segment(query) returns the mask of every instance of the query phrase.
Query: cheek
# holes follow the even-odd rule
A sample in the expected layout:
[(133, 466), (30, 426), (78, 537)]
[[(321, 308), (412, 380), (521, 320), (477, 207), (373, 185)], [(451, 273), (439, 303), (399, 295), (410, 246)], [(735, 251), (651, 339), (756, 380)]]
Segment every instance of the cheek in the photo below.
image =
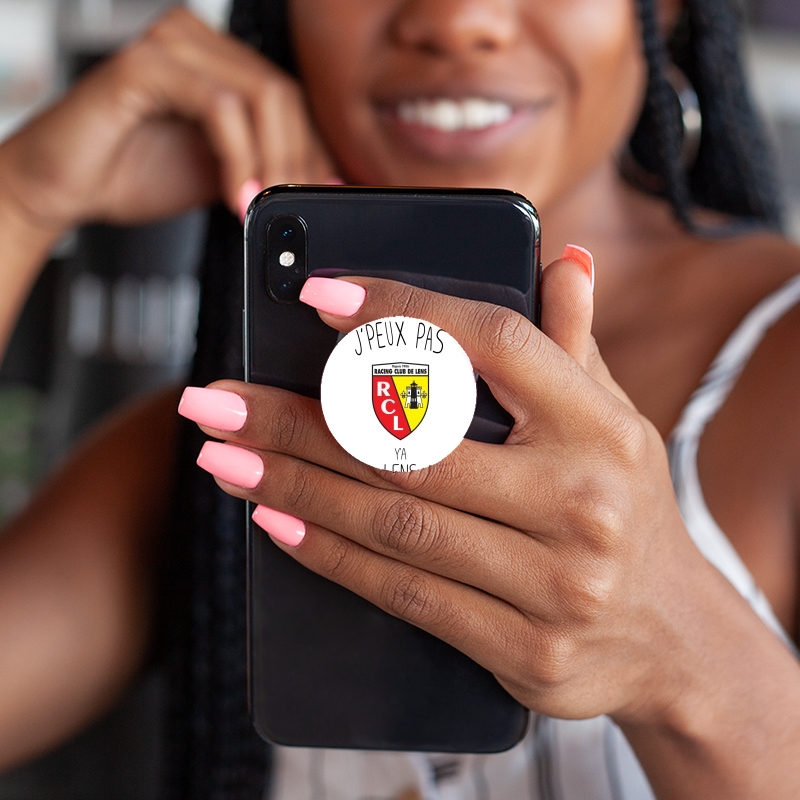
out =
[(370, 63), (370, 55), (384, 22), (379, 2), (369, 4), (355, 3), (350, 0), (294, 0), (290, 5), (290, 27), (294, 34), (294, 47), (300, 73), (311, 109), (318, 127), (329, 146), (335, 151), (344, 145), (339, 140), (352, 115), (359, 113), (358, 101), (365, 96), (364, 85), (368, 73), (363, 66)]
[(617, 149), (626, 141), (638, 118), (646, 87), (647, 67), (642, 51), (638, 16), (632, 3), (610, 0), (604, 3), (584, 2), (576, 3), (569, 41), (576, 65), (574, 87), (575, 96), (573, 130), (582, 135), (584, 145), (592, 149), (592, 141), (599, 147)]
[(550, 54), (560, 76), (560, 101), (548, 124), (541, 132), (540, 145), (520, 160), (528, 165), (528, 195), (534, 197), (542, 211), (596, 174), (598, 167), (616, 159), (638, 120), (646, 88), (647, 66), (642, 51), (638, 13), (633, 2), (626, 0), (559, 0), (559, 14), (531, 18), (532, 29), (542, 33), (538, 40)]

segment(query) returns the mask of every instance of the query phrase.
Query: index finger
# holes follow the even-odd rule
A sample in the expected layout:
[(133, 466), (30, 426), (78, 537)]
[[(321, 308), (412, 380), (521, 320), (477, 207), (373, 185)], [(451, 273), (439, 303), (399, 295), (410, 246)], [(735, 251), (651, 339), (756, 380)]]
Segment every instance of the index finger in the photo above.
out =
[(530, 418), (533, 405), (539, 413), (557, 412), (556, 418), (566, 419), (574, 402), (585, 402), (587, 392), (598, 389), (581, 368), (527, 318), (506, 307), (432, 292), (408, 284), (382, 279), (349, 276), (337, 279), (313, 277), (307, 281), (300, 296), (302, 301), (318, 309), (324, 322), (339, 331), (349, 332), (368, 322), (384, 317), (399, 316), (419, 318), (438, 326), (455, 338), (468, 355), (474, 368), (489, 385), (500, 404), (513, 415), (518, 424)]

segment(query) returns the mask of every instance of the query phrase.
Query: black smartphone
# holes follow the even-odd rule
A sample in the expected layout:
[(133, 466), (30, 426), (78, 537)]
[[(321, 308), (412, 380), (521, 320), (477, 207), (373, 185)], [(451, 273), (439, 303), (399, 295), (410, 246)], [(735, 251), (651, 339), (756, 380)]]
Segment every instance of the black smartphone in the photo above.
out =
[[(528, 712), (501, 688), (492, 674), (455, 649), (427, 633), (384, 612), (358, 596), (304, 568), (272, 544), (268, 536), (248, 519), (248, 640), (251, 714), (257, 731), (268, 741), (285, 745), (446, 752), (497, 752), (513, 746), (525, 732)], [(307, 186), (279, 186), (265, 191), (252, 202), (245, 221), (245, 374), (248, 381), (278, 386), (318, 399), (322, 371), (339, 334), (321, 322), (315, 310), (297, 301), (307, 276), (352, 274), (382, 276), (462, 297), (507, 305), (539, 323), (540, 227), (535, 208), (522, 196), (508, 191)], [(479, 381), (475, 417), (467, 435), (483, 441), (502, 442), (514, 421), (494, 399), (486, 385)]]

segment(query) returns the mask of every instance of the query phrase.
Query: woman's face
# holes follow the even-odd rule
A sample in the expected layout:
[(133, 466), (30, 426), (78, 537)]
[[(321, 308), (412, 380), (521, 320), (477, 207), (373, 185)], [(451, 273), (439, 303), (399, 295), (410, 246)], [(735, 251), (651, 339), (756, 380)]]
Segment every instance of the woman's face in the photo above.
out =
[(318, 128), (350, 181), (367, 184), (486, 186), (509, 188), (524, 193), (542, 209), (612, 159), (637, 119), (647, 76), (634, 0), (290, 0), (290, 18), (300, 70)]

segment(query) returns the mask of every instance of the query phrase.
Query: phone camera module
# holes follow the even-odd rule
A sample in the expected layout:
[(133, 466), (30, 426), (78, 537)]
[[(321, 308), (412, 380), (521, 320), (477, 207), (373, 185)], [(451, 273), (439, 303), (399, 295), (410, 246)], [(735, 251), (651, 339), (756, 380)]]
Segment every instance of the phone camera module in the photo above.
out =
[(275, 217), (268, 223), (266, 241), (266, 280), (268, 292), (273, 299), (281, 303), (298, 303), (299, 295), (307, 276), (307, 226), (302, 218), (293, 214), (282, 214)]

